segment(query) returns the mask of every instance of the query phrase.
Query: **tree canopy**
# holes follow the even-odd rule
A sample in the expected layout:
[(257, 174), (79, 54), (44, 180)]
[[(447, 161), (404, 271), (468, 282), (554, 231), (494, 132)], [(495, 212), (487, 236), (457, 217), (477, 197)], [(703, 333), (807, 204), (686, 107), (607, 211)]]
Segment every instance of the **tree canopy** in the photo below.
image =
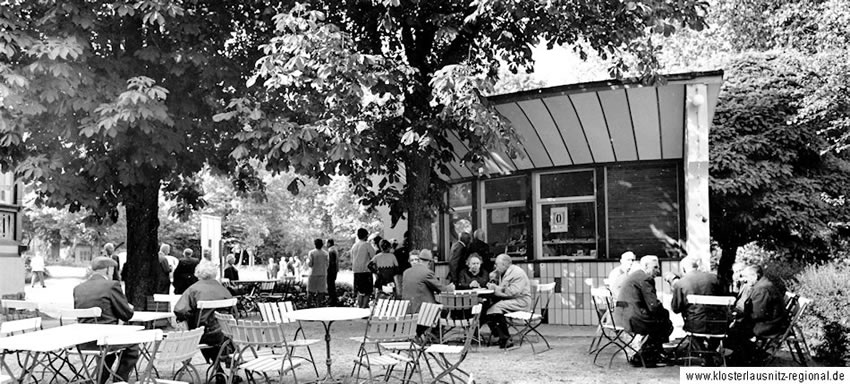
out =
[[(244, 129), (236, 136), (242, 143), (232, 152), (237, 159), (260, 158), (274, 171), (291, 168), (326, 185), (334, 174), (348, 175), (366, 206), (389, 205), (393, 220), (406, 217), (414, 245), (430, 246), (430, 225), (434, 212), (443, 208), (448, 163), (461, 151), (449, 144), (449, 131), (457, 135), (469, 150), (460, 160), (477, 170), (493, 150), (519, 157), (512, 146), (516, 135), (503, 118), (490, 107), (483, 95), (491, 92), (502, 62), (513, 72), (533, 70), (532, 45), (573, 45), (583, 58), (590, 52), (615, 61), (609, 72), (617, 77), (627, 71), (641, 75), (648, 83), (656, 80), (658, 46), (652, 36), (668, 36), (681, 28), (703, 29), (707, 7), (705, 2), (672, 2), (634, 1), (622, 2), (572, 1), (542, 2), (516, 1), (307, 1), (275, 16), (275, 36), (262, 45), (263, 53), (249, 82), (255, 93), (233, 98), (226, 111), (215, 116), (219, 122), (237, 121)], [(628, 51), (637, 58), (631, 66), (621, 56)], [(288, 188), (296, 192), (299, 184), (295, 179)]]

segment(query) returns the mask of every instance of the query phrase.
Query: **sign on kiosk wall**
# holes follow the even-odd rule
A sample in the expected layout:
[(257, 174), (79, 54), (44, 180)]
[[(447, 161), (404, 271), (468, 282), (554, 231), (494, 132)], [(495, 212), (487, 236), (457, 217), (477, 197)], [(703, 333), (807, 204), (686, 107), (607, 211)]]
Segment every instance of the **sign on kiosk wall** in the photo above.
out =
[(555, 207), (551, 208), (550, 215), (550, 232), (568, 232), (568, 222), (567, 215), (568, 209), (565, 205), (564, 207)]
[(204, 214), (201, 217), (201, 239), (202, 255), (205, 250), (209, 250), (211, 253), (213, 262), (220, 265), (223, 264), (220, 259), (221, 255), (220, 243), (222, 230), (221, 223), (221, 218), (222, 217)]

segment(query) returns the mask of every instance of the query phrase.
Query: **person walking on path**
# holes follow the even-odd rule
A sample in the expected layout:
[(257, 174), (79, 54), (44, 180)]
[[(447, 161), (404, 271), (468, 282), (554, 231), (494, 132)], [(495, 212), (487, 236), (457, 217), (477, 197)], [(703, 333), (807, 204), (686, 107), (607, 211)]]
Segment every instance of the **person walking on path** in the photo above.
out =
[(306, 266), (310, 268), (310, 272), (307, 283), (308, 301), (308, 306), (311, 301), (311, 297), (315, 302), (315, 307), (320, 307), (324, 301), (324, 297), (327, 293), (328, 289), (327, 282), (327, 274), (329, 261), (329, 257), (327, 252), (323, 250), (324, 243), (322, 239), (314, 239), (315, 249), (310, 251), (306, 260)]
[(352, 263), (352, 268), (354, 275), (354, 288), (357, 293), (356, 306), (360, 308), (367, 308), (369, 305), (369, 300), (372, 293), (373, 287), (372, 273), (368, 270), (368, 264), (375, 254), (374, 248), (366, 241), (369, 234), (365, 228), (358, 228), (357, 233), (358, 239), (352, 247), (350, 252)]
[(44, 258), (39, 250), (33, 256), (30, 260), (30, 265), (32, 273), (31, 280), (31, 287), (34, 287), (37, 279), (40, 281), (42, 287), (45, 288), (45, 264)]
[(328, 261), (327, 282), (328, 296), (328, 306), (336, 306), (338, 303), (336, 288), (336, 280), (338, 272), (338, 262), (339, 252), (333, 239), (328, 239), (327, 242), (328, 249), (327, 250), (329, 258)]

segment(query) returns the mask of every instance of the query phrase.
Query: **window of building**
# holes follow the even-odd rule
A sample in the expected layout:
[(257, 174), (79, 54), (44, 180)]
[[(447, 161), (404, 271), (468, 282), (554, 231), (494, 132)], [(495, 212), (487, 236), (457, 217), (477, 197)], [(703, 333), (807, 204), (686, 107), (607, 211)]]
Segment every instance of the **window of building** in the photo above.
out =
[(595, 172), (591, 170), (579, 170), (537, 174), (534, 175), (535, 189), (535, 224), (538, 252), (543, 258), (596, 258), (598, 250), (597, 227), (596, 190)]
[(0, 203), (8, 204), (10, 205), (15, 204), (14, 189), (14, 176), (12, 172), (0, 174)]
[(529, 214), (526, 204), (529, 189), (526, 177), (510, 177), (483, 181), (482, 198), (483, 203), (482, 218), (483, 226), (486, 232), (486, 240), (494, 254), (506, 253), (513, 257), (525, 259), (527, 254), (527, 222)]

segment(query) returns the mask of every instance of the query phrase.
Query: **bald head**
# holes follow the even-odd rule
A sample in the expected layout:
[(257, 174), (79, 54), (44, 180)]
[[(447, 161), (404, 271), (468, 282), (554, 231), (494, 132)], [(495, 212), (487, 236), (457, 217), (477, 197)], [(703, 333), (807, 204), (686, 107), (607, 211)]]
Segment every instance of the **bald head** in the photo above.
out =
[(653, 255), (648, 255), (640, 258), (640, 265), (644, 272), (651, 276), (656, 276), (660, 275), (660, 270), (658, 257)]
[(503, 273), (512, 265), (512, 261), (510, 257), (506, 254), (501, 254), (496, 257), (496, 268), (499, 273)]

